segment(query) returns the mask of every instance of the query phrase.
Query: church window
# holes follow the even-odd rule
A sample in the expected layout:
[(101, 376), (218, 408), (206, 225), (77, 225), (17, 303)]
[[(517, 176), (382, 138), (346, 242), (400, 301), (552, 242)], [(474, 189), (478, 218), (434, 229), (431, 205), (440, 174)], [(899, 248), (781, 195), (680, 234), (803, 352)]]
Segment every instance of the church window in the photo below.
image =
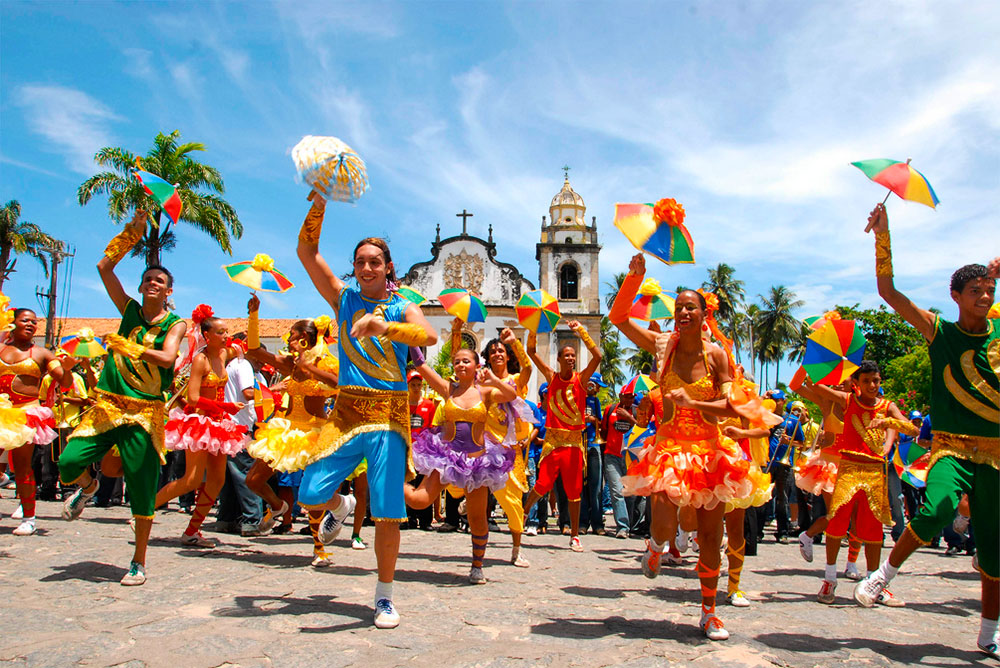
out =
[(574, 300), (578, 299), (578, 273), (577, 269), (573, 264), (567, 263), (560, 269), (559, 284), (559, 299), (566, 300)]

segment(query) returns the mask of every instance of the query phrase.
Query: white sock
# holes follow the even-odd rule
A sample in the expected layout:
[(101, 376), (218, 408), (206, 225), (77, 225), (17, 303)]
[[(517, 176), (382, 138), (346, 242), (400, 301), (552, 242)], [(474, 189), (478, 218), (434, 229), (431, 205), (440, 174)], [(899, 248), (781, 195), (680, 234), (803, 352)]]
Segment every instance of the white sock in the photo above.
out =
[(387, 599), (391, 601), (393, 597), (393, 582), (385, 583), (381, 581), (377, 581), (375, 592), (375, 603), (382, 599)]
[(998, 644), (998, 620), (992, 620), (982, 617), (980, 630), (978, 638), (978, 644), (985, 647), (994, 644)]
[(663, 552), (666, 542), (662, 543), (657, 543), (651, 536), (649, 539), (650, 548), (654, 551), (659, 552)]
[(825, 567), (824, 579), (830, 582), (837, 583), (837, 568), (836, 564), (827, 564)]
[(899, 569), (891, 565), (887, 558), (881, 565), (878, 570), (878, 573), (885, 579), (886, 583), (890, 582), (898, 573)]

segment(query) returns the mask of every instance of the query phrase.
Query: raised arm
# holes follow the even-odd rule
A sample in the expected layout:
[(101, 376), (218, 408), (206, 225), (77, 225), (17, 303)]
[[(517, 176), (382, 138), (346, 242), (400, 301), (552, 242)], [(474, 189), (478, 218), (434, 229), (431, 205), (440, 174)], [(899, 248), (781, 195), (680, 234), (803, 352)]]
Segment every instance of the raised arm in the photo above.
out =
[(414, 304), (410, 303), (404, 311), (404, 322), (386, 322), (373, 314), (367, 314), (358, 319), (353, 326), (350, 333), (352, 338), (386, 336), (391, 340), (414, 347), (434, 345), (437, 341), (437, 334), (419, 308)]
[(291, 357), (279, 356), (262, 348), (259, 336), (259, 311), (260, 301), (257, 295), (253, 294), (248, 302), (247, 351), (245, 355), (249, 359), (265, 364), (269, 364), (273, 366), (284, 375), (291, 374), (294, 368), (294, 361)]
[(517, 398), (517, 393), (513, 386), (504, 382), (496, 376), (488, 366), (484, 366), (479, 371), (479, 376), (478, 380), (481, 387), (481, 392), (489, 403), (498, 404), (510, 402)]
[(591, 358), (587, 365), (580, 374), (580, 380), (585, 387), (589, 381), (591, 376), (600, 366), (603, 356), (600, 347), (593, 340), (585, 328), (577, 321), (571, 321), (568, 325), (582, 341), (590, 354)]
[(500, 335), (501, 342), (511, 348), (520, 366), (520, 371), (517, 376), (517, 387), (519, 392), (522, 392), (527, 386), (533, 371), (531, 362), (524, 348), (511, 329), (505, 328)]
[(535, 332), (529, 332), (527, 343), (527, 354), (532, 363), (537, 367), (547, 382), (551, 382), (554, 372), (537, 353), (537, 336)]
[(451, 384), (440, 376), (433, 368), (424, 361), (415, 365), (414, 368), (429, 386), (434, 391), (445, 400), (449, 399), (451, 392)]
[(97, 265), (97, 268), (108, 295), (120, 313), (123, 314), (130, 298), (124, 290), (120, 281), (113, 270), (124, 256), (128, 254), (141, 238), (145, 230), (147, 213), (141, 209), (137, 209), (132, 219), (121, 232), (110, 241)]
[(608, 316), (610, 321), (630, 340), (645, 351), (655, 354), (656, 350), (655, 344), (657, 332), (640, 327), (632, 322), (628, 316), (634, 299), (642, 283), (645, 272), (645, 261), (642, 253), (638, 253), (631, 259), (628, 273), (621, 286)]
[[(815, 397), (809, 400), (821, 405), (827, 403), (839, 406), (842, 408), (847, 408), (848, 393), (836, 390), (831, 387), (823, 385), (815, 384), (809, 381), (808, 385)], [(805, 389), (805, 382), (802, 389)], [(807, 396), (803, 393), (802, 396)]]
[(893, 310), (914, 327), (929, 341), (933, 338), (935, 317), (930, 311), (918, 307), (907, 297), (895, 288), (892, 263), (891, 246), (887, 215), (884, 205), (879, 203), (869, 216), (867, 230), (875, 233), (876, 268), (877, 286), (879, 294)]
[(312, 191), (309, 196), (312, 204), (300, 230), (297, 251), (298, 256), (314, 285), (320, 294), (336, 312), (339, 307), (340, 297), (345, 284), (331, 269), (319, 252), (318, 246), (325, 212), (325, 199)]
[(170, 329), (165, 338), (162, 350), (153, 349), (114, 333), (109, 334), (104, 338), (108, 348), (130, 359), (143, 361), (164, 368), (172, 368), (178, 355), (178, 351), (187, 326), (185, 321), (179, 320)]

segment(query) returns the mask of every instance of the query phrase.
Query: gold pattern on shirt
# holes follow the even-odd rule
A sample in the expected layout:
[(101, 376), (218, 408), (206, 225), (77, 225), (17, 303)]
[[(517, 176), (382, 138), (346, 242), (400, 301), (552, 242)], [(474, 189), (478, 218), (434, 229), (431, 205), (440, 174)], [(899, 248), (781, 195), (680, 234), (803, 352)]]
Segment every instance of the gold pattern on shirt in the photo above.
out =
[(967, 350), (960, 356), (960, 364), (963, 373), (973, 387), (977, 390), (989, 401), (995, 405), (1000, 404), (1000, 393), (988, 384), (985, 378), (982, 377), (975, 365), (974, 356), (975, 350)]
[(550, 403), (550, 408), (555, 414), (558, 419), (566, 425), (578, 425), (583, 424), (583, 420), (579, 407), (576, 402), (573, 388), (568, 387), (564, 390), (553, 393)]
[[(161, 389), (159, 373), (150, 363), (138, 359), (132, 360), (117, 352), (110, 352), (119, 373), (124, 381), (135, 390), (144, 394), (155, 395), (160, 393)], [(157, 337), (160, 332), (160, 327), (151, 327), (141, 339), (138, 335), (142, 327), (136, 326), (126, 338), (130, 341), (137, 342), (147, 348), (153, 348)], [(130, 364), (125, 363), (127, 359)]]
[(952, 397), (967, 409), (983, 419), (993, 422), (1000, 423), (1000, 409), (983, 404), (965, 390), (955, 379), (952, 373), (950, 365), (946, 365), (943, 374), (945, 385)]
[[(403, 380), (402, 371), (394, 358), (390, 361), (389, 356), (394, 354), (392, 343), (387, 336), (350, 338), (350, 329), (366, 313), (364, 309), (358, 309), (351, 317), (350, 327), (346, 321), (341, 323), (340, 335), (344, 351), (352, 363), (362, 372), (374, 379), (383, 381), (394, 382)], [(372, 313), (376, 318), (384, 321), (385, 304), (379, 304)], [(355, 346), (359, 347), (371, 360), (367, 359)], [(381, 351), (375, 344), (376, 339), (381, 347)]]

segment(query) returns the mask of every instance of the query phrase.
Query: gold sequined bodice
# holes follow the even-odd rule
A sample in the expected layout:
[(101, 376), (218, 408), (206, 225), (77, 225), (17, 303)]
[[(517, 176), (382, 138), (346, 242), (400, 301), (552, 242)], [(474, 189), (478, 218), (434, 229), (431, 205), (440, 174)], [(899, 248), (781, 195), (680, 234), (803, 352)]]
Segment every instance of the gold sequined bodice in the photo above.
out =
[[(706, 420), (703, 414), (698, 410), (674, 405), (672, 415), (662, 423), (662, 428), (667, 436), (684, 440), (704, 440), (717, 438), (719, 431), (718, 422)], [(660, 386), (664, 394), (675, 389), (685, 389), (689, 397), (696, 401), (710, 401), (719, 398), (720, 392), (716, 385), (707, 356), (703, 348), (703, 358), (706, 371), (706, 375), (690, 383), (681, 378), (673, 369), (673, 359), (669, 359), (660, 378)]]
[(450, 397), (444, 404), (444, 416), (446, 421), (451, 422), (469, 422), (474, 424), (479, 423), (485, 424), (487, 417), (487, 406), (481, 401), (471, 408), (463, 408), (454, 403)]
[(37, 378), (41, 377), (41, 370), (38, 364), (30, 354), (26, 358), (17, 362), (9, 363), (0, 358), (0, 376), (27, 376)]
[(287, 382), (287, 392), (293, 396), (310, 396), (329, 397), (335, 395), (337, 390), (322, 381), (311, 378), (303, 380), (296, 380), (293, 378)]

